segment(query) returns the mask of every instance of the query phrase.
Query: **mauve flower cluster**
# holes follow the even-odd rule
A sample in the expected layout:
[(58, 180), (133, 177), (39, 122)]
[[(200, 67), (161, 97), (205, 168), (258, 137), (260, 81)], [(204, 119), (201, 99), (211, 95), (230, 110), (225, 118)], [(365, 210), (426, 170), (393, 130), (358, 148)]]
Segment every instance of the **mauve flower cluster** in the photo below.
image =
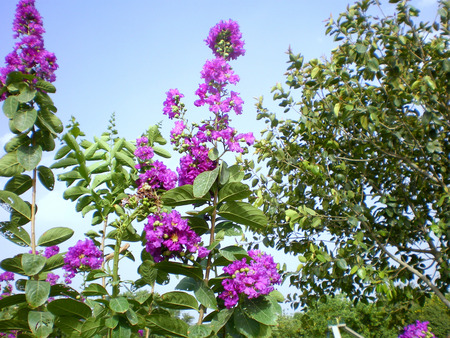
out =
[(152, 256), (155, 262), (160, 262), (166, 259), (177, 257), (184, 257), (188, 258), (193, 254), (197, 252), (198, 258), (204, 258), (209, 254), (209, 250), (199, 245), (202, 239), (189, 227), (187, 220), (181, 218), (181, 216), (177, 211), (173, 210), (169, 213), (163, 213), (160, 215), (152, 215), (148, 216), (148, 222), (145, 226), (146, 236), (146, 249)]
[(184, 105), (179, 100), (185, 96), (179, 92), (178, 89), (170, 89), (166, 94), (166, 99), (163, 103), (163, 114), (168, 115), (169, 119), (178, 118), (180, 115), (184, 110)]
[(273, 257), (258, 250), (252, 250), (248, 252), (251, 260), (249, 265), (245, 258), (234, 262), (222, 270), (232, 277), (225, 279), (221, 282), (225, 290), (218, 297), (224, 300), (224, 304), (227, 308), (231, 308), (237, 304), (239, 300), (239, 295), (246, 295), (248, 299), (256, 298), (262, 295), (268, 294), (274, 290), (273, 284), (281, 284), (281, 278), (277, 270), (277, 267), (273, 260)]
[(88, 239), (84, 241), (79, 240), (75, 246), (69, 248), (67, 253), (64, 259), (64, 265), (62, 268), (67, 271), (65, 275), (65, 282), (70, 285), (71, 279), (75, 276), (77, 272), (82, 271), (89, 269), (97, 269), (101, 267), (103, 261), (102, 252), (97, 248), (92, 240)]
[(137, 181), (138, 189), (140, 189), (147, 185), (156, 190), (160, 189), (169, 190), (176, 186), (177, 178), (176, 173), (169, 169), (160, 161), (151, 161), (154, 155), (153, 148), (148, 144), (149, 142), (147, 137), (144, 136), (137, 139), (137, 147), (134, 153), (134, 155), (138, 158), (139, 162), (135, 167), (141, 172)]
[[(164, 102), (163, 112), (171, 118), (177, 118), (182, 120), (176, 122), (171, 132), (171, 141), (180, 152), (186, 154), (181, 158), (179, 168), (177, 168), (179, 185), (192, 184), (197, 176), (202, 172), (212, 170), (217, 167), (217, 162), (210, 159), (208, 155), (209, 148), (206, 143), (213, 143), (215, 148), (220, 143), (223, 147), (223, 151), (242, 153), (245, 151), (240, 142), (244, 142), (249, 146), (253, 144), (255, 139), (252, 133), (239, 134), (235, 129), (229, 126), (229, 118), (228, 113), (233, 110), (238, 115), (242, 113), (242, 106), (244, 102), (237, 92), (232, 91), (228, 92), (226, 87), (231, 84), (238, 84), (239, 76), (235, 74), (227, 60), (234, 59), (246, 52), (243, 48), (244, 43), (241, 39), (242, 35), (236, 22), (230, 20), (226, 22), (222, 21), (212, 28), (206, 42), (212, 48), (216, 58), (212, 60), (207, 60), (201, 72), (201, 77), (204, 81), (199, 87), (195, 93), (199, 98), (193, 104), (198, 107), (206, 105), (214, 115), (211, 119), (202, 121), (203, 125), (196, 125), (197, 131), (188, 131), (182, 119), (185, 111), (184, 104), (180, 103), (180, 98), (185, 97), (176, 89), (172, 89), (167, 92), (167, 98)], [(223, 48), (217, 46), (229, 46)]]
[(59, 253), (60, 249), (57, 245), (54, 246), (46, 247), (43, 255), (44, 257), (49, 258)]
[(411, 324), (404, 328), (404, 332), (397, 337), (402, 338), (434, 338), (435, 336), (430, 330), (429, 332), (428, 326), (429, 322), (425, 321), (426, 322), (421, 322), (417, 320), (415, 324)]
[(6, 63), (6, 67), (0, 68), (0, 82), (4, 84), (8, 74), (14, 71), (20, 71), (26, 73), (32, 72), (37, 76), (51, 82), (55, 81), (56, 78), (54, 73), (58, 66), (56, 62), (56, 58), (54, 54), (47, 51), (44, 47), (43, 33), (45, 32), (41, 16), (35, 7), (35, 0), (20, 0), (17, 6), (15, 17), (13, 24), (14, 38), (21, 38), (15, 45), (13, 51), (5, 57)]
[(12, 286), (9, 282), (14, 281), (14, 273), (7, 271), (6, 271), (0, 274), (0, 282), (6, 282), (6, 285), (4, 286), (0, 295), (0, 299), (1, 299), (5, 297), (11, 295), (12, 291)]
[(209, 35), (205, 41), (206, 43), (213, 52), (215, 56), (220, 57), (224, 57), (226, 60), (235, 59), (241, 55), (245, 55), (244, 42), (242, 39), (242, 35), (240, 31), (238, 23), (232, 20), (227, 21), (222, 21), (210, 29)]

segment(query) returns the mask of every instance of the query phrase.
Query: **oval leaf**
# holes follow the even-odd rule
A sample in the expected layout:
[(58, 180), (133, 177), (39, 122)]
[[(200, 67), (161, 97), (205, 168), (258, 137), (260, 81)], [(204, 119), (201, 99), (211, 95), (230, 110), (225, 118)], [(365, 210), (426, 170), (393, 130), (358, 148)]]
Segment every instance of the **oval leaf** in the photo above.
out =
[(195, 179), (193, 185), (193, 193), (194, 197), (200, 198), (206, 195), (209, 191), (216, 180), (218, 176), (219, 170), (219, 168), (217, 168), (211, 171), (206, 171), (199, 174)]
[(264, 213), (259, 209), (247, 203), (243, 202), (235, 202), (231, 201), (226, 203), (221, 207), (219, 211), (219, 215), (231, 221), (237, 222), (237, 223), (254, 227), (259, 228), (266, 227), (268, 222), (266, 217)]
[(38, 241), (38, 245), (47, 247), (57, 245), (64, 242), (65, 241), (73, 236), (74, 232), (72, 229), (65, 227), (56, 227), (48, 230), (42, 234)]
[(191, 295), (184, 292), (178, 291), (172, 291), (174, 292), (169, 292), (162, 295), (161, 297), (163, 301), (160, 302), (161, 306), (168, 308), (175, 309), (191, 309), (198, 310), (198, 303), (196, 299)]
[(44, 267), (46, 262), (46, 258), (42, 256), (34, 254), (24, 253), (21, 258), (21, 262), (23, 269), (26, 274), (26, 275), (31, 276), (35, 275), (42, 271)]
[(49, 296), (50, 290), (50, 283), (43, 281), (27, 280), (25, 290), (26, 299), (28, 303), (31, 307), (38, 307), (44, 304), (47, 300)]
[(164, 203), (164, 205), (171, 206), (179, 206), (200, 203), (208, 201), (206, 198), (198, 198), (194, 197), (193, 190), (193, 185), (183, 185), (170, 190), (166, 192), (162, 195), (162, 200)]
[(39, 166), (37, 169), (37, 175), (39, 179), (42, 184), (47, 190), (52, 191), (54, 188), (55, 182), (55, 178), (53, 173), (51, 169), (47, 167), (43, 166)]
[(231, 182), (222, 187), (219, 192), (219, 202), (241, 200), (246, 198), (250, 196), (251, 192), (248, 186), (247, 185), (240, 182)]
[(20, 111), (16, 112), (13, 118), (13, 124), (16, 129), (22, 132), (31, 128), (34, 124), (36, 120), (37, 116), (37, 111), (34, 109), (27, 111)]
[(111, 310), (116, 312), (119, 313), (123, 313), (127, 311), (130, 307), (130, 305), (126, 297), (118, 297), (116, 298), (112, 298), (110, 301), (109, 306)]
[(24, 168), (27, 170), (32, 170), (37, 167), (37, 166), (41, 160), (42, 156), (42, 149), (40, 145), (34, 146), (28, 146), (24, 145), (20, 147), (19, 147), (17, 151), (17, 159), (20, 164)]
[(29, 190), (32, 186), (32, 180), (30, 176), (24, 174), (22, 175), (18, 175), (11, 178), (6, 184), (4, 189), (8, 191), (12, 192), (18, 195), (20, 195)]
[(73, 317), (82, 318), (86, 319), (92, 317), (92, 311), (90, 307), (84, 303), (70, 298), (63, 299), (58, 299), (54, 300), (47, 305), (48, 310), (52, 313), (57, 316), (66, 316)]
[(0, 201), (6, 204), (11, 208), (21, 215), (25, 217), (29, 220), (31, 220), (31, 210), (30, 206), (23, 201), (20, 197), (13, 193), (12, 192), (0, 190)]

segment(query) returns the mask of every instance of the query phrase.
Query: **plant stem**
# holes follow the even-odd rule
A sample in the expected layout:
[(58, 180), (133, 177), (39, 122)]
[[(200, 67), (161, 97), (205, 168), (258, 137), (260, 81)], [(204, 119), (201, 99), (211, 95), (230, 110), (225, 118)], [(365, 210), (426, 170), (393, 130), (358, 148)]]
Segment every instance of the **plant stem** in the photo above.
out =
[(36, 201), (37, 179), (37, 170), (36, 167), (33, 171), (32, 186), (32, 193), (31, 214), (31, 246), (32, 254), (36, 254), (36, 239), (35, 218)]
[[(103, 224), (103, 230), (100, 249), (102, 253), (103, 258), (105, 255), (104, 249), (105, 249), (106, 230), (107, 226), (108, 218), (107, 216)], [(102, 285), (105, 289), (106, 285), (106, 277), (102, 277)], [(104, 270), (104, 267), (106, 262), (107, 261), (103, 260), (102, 265), (102, 270)]]
[(115, 248), (114, 248), (113, 269), (113, 283), (112, 281), (113, 286), (112, 295), (113, 297), (117, 297), (119, 294), (120, 289), (119, 284), (119, 277), (118, 273), (119, 263), (119, 258), (121, 243), (121, 232), (116, 238)]
[[(210, 247), (213, 243), (215, 238), (215, 224), (217, 215), (218, 195), (218, 189), (219, 191), (218, 183), (216, 183), (214, 191), (213, 204), (213, 211), (211, 217), (210, 239), (209, 243)], [(212, 250), (208, 256), (206, 269), (205, 274), (204, 283), (208, 286), (209, 277), (212, 266)], [(200, 308), (199, 313), (198, 325), (202, 324), (202, 323), (206, 310), (205, 306), (201, 304)]]

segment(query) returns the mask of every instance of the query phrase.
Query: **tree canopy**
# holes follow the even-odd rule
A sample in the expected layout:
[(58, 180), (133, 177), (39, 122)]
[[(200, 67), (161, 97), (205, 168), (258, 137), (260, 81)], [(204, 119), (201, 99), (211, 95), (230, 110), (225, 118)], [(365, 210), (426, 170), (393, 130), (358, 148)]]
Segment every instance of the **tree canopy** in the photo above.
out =
[(260, 189), (256, 204), (261, 204), (274, 225), (266, 234), (265, 244), (296, 254), (301, 262), (297, 271), (291, 274), (289, 281), (301, 291), (291, 299), (295, 306), (311, 304), (327, 294), (345, 292), (352, 300), (371, 301), (383, 296), (392, 301), (424, 300), (424, 296), (434, 292), (448, 308), (450, 303), (444, 296), (450, 279), (449, 264), (450, 209), (449, 205), (450, 97), (448, 85), (450, 73), (449, 30), (450, 2), (441, 0), (435, 23), (418, 22), (419, 11), (405, 1), (391, 0), (397, 6), (394, 15), (386, 15), (376, 0), (363, 0), (350, 7), (335, 20), (330, 18), (325, 32), (340, 42), (328, 58), (306, 60), (289, 49), (289, 59), (285, 85), (278, 84), (273, 88), (274, 98), (284, 110), (284, 117), (265, 108), (262, 99), (258, 104), (258, 119), (265, 119), (268, 127), (257, 147), (258, 161), (266, 163), (269, 175), (258, 177)]

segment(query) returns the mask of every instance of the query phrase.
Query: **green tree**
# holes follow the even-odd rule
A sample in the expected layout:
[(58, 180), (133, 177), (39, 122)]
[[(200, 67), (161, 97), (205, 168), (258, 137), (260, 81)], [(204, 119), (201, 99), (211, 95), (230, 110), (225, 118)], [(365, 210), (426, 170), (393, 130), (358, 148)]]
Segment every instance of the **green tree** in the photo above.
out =
[(274, 225), (270, 233), (265, 233), (265, 244), (296, 254), (301, 262), (297, 271), (290, 276), (291, 284), (299, 288), (300, 294), (292, 299), (295, 306), (312, 304), (325, 295), (344, 292), (353, 300), (371, 301), (382, 295), (395, 302), (423, 300), (432, 292), (449, 308), (450, 302), (444, 297), (450, 278), (449, 267), (450, 181), (448, 173), (450, 144), (449, 79), (450, 72), (449, 31), (450, 2), (441, 0), (436, 23), (417, 23), (419, 12), (405, 1), (391, 0), (397, 7), (394, 15), (385, 15), (377, 0), (363, 0), (350, 7), (337, 20), (329, 19), (326, 32), (340, 43), (329, 59), (304, 61), (303, 57), (290, 51), (286, 85), (289, 92), (280, 84), (274, 87), (274, 97), (287, 114), (284, 120), (263, 107), (262, 98), (258, 104), (258, 119), (266, 119), (268, 127), (257, 147), (258, 161), (267, 163), (268, 177), (256, 177), (262, 182), (256, 205), (263, 205), (264, 211), (271, 218)]

